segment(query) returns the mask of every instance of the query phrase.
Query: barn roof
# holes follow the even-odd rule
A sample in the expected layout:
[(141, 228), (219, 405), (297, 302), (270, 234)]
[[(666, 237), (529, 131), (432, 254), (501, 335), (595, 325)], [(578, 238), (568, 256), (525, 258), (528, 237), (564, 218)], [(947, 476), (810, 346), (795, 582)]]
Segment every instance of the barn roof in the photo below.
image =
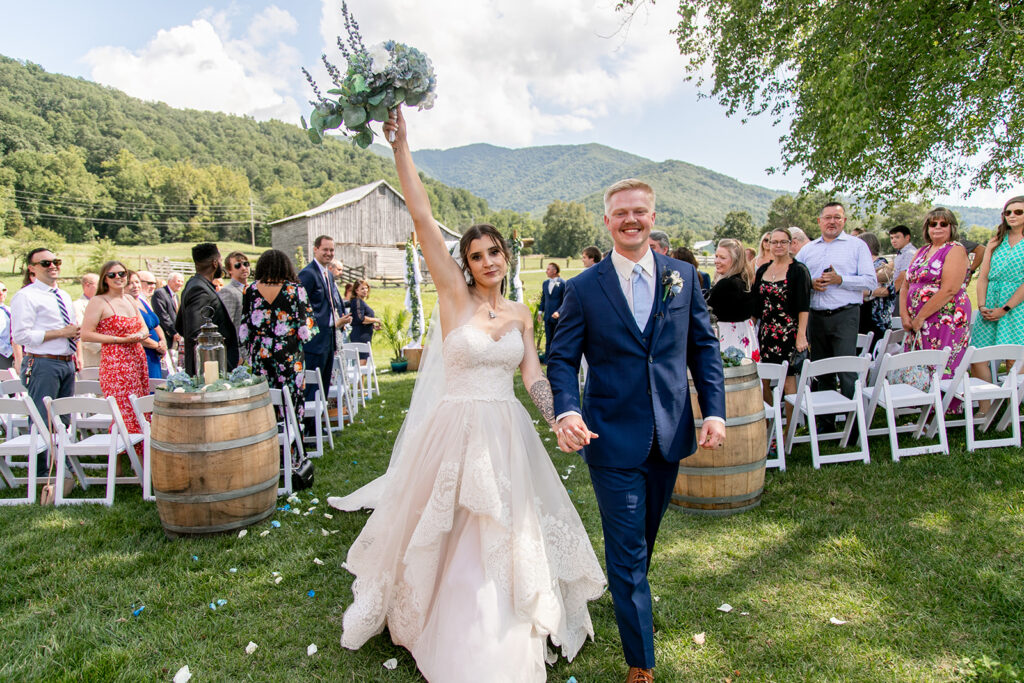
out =
[[(273, 226), (300, 218), (315, 216), (359, 201), (369, 195), (382, 185), (386, 187), (405, 203), (404, 197), (385, 180), (381, 179), (377, 181), (333, 195), (320, 205), (297, 214), (274, 221), (268, 225)], [(438, 222), (442, 232), (456, 239), (461, 237), (460, 233), (455, 232)]]

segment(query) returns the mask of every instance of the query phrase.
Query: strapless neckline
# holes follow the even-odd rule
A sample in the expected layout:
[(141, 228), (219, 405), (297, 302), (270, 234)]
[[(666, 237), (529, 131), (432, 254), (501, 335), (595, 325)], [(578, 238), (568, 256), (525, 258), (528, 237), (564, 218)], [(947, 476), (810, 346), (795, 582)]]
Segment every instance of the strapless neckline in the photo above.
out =
[(514, 327), (508, 330), (496, 339), (493, 337), (486, 331), (469, 323), (466, 323), (455, 328), (445, 337), (444, 341), (446, 341), (458, 331), (465, 328), (476, 331), (485, 336), (491, 341), (495, 343), (499, 343), (506, 337), (514, 332), (521, 335), (522, 331)]

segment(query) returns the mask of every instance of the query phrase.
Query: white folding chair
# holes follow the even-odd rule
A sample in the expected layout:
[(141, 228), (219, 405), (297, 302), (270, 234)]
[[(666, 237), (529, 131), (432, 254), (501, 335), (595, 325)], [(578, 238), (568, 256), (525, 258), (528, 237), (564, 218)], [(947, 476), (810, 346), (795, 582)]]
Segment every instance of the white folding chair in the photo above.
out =
[(334, 399), (337, 407), (336, 420), (331, 431), (340, 431), (344, 428), (346, 419), (351, 422), (356, 411), (348, 383), (345, 378), (345, 369), (343, 355), (340, 351), (334, 357), (333, 362), (332, 377), (335, 381), (328, 387), (328, 400)]
[(870, 354), (872, 348), (873, 332), (870, 332), (862, 334), (858, 334), (857, 336), (856, 355)]
[[(64, 498), (62, 486), (56, 486), (55, 505), (97, 503), (109, 506), (113, 504), (115, 485), (119, 483), (142, 484), (143, 470), (133, 446), (143, 441), (143, 434), (129, 434), (114, 398), (92, 398), (75, 396), (66, 398), (44, 399), (56, 438), (56, 481), (63, 482), (68, 463), (82, 487), (87, 490), (90, 484), (106, 484), (106, 493), (104, 498)], [(108, 424), (113, 421), (111, 431), (78, 438), (77, 430), (70, 427), (65, 428), (61, 418), (67, 416), (72, 418), (83, 415), (87, 417), (106, 416)], [(106, 477), (91, 477), (87, 475), (81, 458), (106, 458)], [(119, 453), (127, 453), (135, 476), (116, 476), (117, 461)], [(102, 461), (97, 465), (102, 468)]]
[(7, 380), (15, 379), (19, 379), (18, 371), (13, 367), (11, 368), (0, 369), (0, 381)]
[[(862, 391), (870, 360), (857, 356), (840, 356), (816, 361), (805, 361), (797, 385), (797, 393), (783, 397), (785, 401), (793, 406), (786, 442), (787, 453), (791, 453), (793, 444), (807, 442), (811, 444), (813, 465), (816, 470), (823, 464), (853, 461), (871, 462), (868, 450)], [(853, 397), (847, 398), (835, 389), (812, 390), (812, 381), (818, 377), (843, 372), (857, 374)], [(858, 427), (857, 438), (861, 446), (857, 450), (825, 455), (820, 454), (819, 441), (839, 440), (841, 448), (847, 446), (855, 420)], [(844, 431), (819, 434), (817, 430), (816, 417), (825, 415), (846, 415)], [(801, 436), (796, 435), (797, 426), (805, 420), (810, 434)]]
[[(761, 380), (769, 382), (772, 396), (772, 404), (765, 402), (764, 406), (768, 435), (768, 446), (765, 464), (766, 468), (777, 467), (781, 471), (785, 471), (785, 443), (783, 435), (783, 391), (789, 364), (787, 360), (780, 363), (757, 362), (757, 369), (758, 375)], [(771, 457), (773, 440), (775, 445), (775, 458)]]
[[(345, 344), (343, 348), (350, 348), (362, 354), (367, 354), (366, 359), (360, 358), (359, 369), (364, 378), (364, 387), (367, 398), (372, 399), (374, 395), (380, 393), (375, 362), (370, 344), (363, 342), (351, 342)], [(361, 361), (365, 360), (365, 364)]]
[[(920, 350), (893, 355), (884, 353), (880, 366), (876, 385), (863, 388), (866, 423), (871, 425), (876, 409), (880, 406), (886, 411), (887, 427), (869, 429), (868, 436), (888, 434), (893, 462), (898, 462), (902, 457), (932, 453), (949, 453), (940, 386), (940, 381), (951, 351), (947, 348), (940, 350)], [(921, 440), (929, 426), (937, 430), (939, 442), (905, 448), (899, 447), (898, 434), (912, 432), (914, 439)], [(915, 367), (920, 368), (930, 376), (928, 390), (923, 390), (914, 385), (899, 381), (900, 371)], [(896, 420), (897, 413), (903, 414), (909, 411), (919, 412), (919, 418), (916, 423), (897, 426)]]
[[(952, 378), (940, 382), (943, 394), (943, 410), (947, 410), (954, 399), (961, 400), (964, 410), (964, 419), (947, 420), (947, 426), (964, 426), (966, 431), (967, 449), (970, 453), (979, 448), (988, 448), (1021, 445), (1019, 400), (1020, 396), (1020, 364), (1024, 358), (1024, 347), (1017, 345), (996, 345), (982, 348), (968, 347)], [(994, 371), (991, 383), (969, 375), (970, 364), (981, 363), (998, 366), (1005, 362), (1011, 366), (1001, 379)], [(997, 426), (997, 430), (1011, 429), (1011, 436), (1001, 438), (977, 439), (976, 428), (980, 425), (983, 432), (989, 430), (1004, 403), (1007, 403), (1003, 418)], [(974, 403), (979, 401), (989, 401), (989, 408), (983, 413), (976, 416)]]
[(297, 419), (289, 390), (286, 386), (281, 389), (270, 388), (271, 402), (275, 409), (275, 413), (278, 417), (278, 438), (282, 451), (282, 468), (283, 486), (278, 488), (278, 495), (289, 494), (293, 492), (292, 477), (293, 452), (298, 454), (299, 462), (305, 456)]
[(142, 430), (143, 442), (143, 466), (142, 485), (143, 491), (142, 496), (144, 501), (154, 501), (155, 498), (152, 493), (151, 464), (151, 426), (150, 421), (146, 419), (146, 414), (153, 414), (155, 396), (151, 394), (139, 398), (133, 394), (129, 395), (129, 400), (138, 422)]
[[(71, 419), (71, 426), (72, 430), (99, 432), (109, 430), (111, 421), (105, 419), (102, 415), (91, 416), (74, 415)], [(80, 379), (75, 381), (75, 396), (104, 398), (100, 380)]]
[(75, 382), (75, 396), (103, 397), (103, 391), (100, 383), (98, 379), (77, 379)]
[(78, 371), (76, 381), (87, 380), (92, 380), (99, 381), (99, 369), (98, 365), (93, 367), (85, 367)]
[(323, 440), (326, 434), (330, 448), (334, 448), (333, 433), (331, 427), (326, 396), (320, 374), (319, 368), (305, 370), (305, 381), (307, 390), (314, 387), (313, 398), (304, 401), (305, 420), (312, 419), (314, 423), (315, 434), (305, 438), (315, 442), (315, 452), (309, 453), (310, 457), (321, 457), (324, 451)]
[[(22, 484), (26, 485), (26, 497), (10, 498), (0, 498), (0, 505), (10, 505), (35, 502), (36, 496), (37, 474), (36, 474), (38, 458), (45, 455), (50, 449), (50, 432), (32, 400), (23, 394), (23, 396), (0, 398), (0, 415), (6, 425), (12, 422), (17, 418), (26, 420), (29, 426), (27, 434), (18, 435), (9, 430), (0, 445), (0, 482), (13, 489)], [(15, 476), (11, 466), (18, 468), (23, 466), (27, 469), (25, 478)], [(14, 458), (24, 458), (23, 462)]]
[(344, 373), (345, 379), (348, 384), (350, 394), (357, 399), (353, 401), (357, 413), (360, 406), (366, 407), (366, 393), (364, 389), (365, 384), (357, 350), (350, 348), (343, 348), (342, 353)]

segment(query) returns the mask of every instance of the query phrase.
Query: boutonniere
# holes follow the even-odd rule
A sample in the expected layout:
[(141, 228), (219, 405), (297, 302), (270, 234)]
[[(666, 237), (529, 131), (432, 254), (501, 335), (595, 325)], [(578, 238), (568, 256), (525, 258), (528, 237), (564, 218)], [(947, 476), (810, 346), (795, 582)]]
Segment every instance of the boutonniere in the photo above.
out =
[(661, 283), (663, 288), (663, 302), (669, 298), (679, 294), (682, 290), (683, 284), (683, 280), (681, 276), (677, 271), (669, 269), (663, 272)]

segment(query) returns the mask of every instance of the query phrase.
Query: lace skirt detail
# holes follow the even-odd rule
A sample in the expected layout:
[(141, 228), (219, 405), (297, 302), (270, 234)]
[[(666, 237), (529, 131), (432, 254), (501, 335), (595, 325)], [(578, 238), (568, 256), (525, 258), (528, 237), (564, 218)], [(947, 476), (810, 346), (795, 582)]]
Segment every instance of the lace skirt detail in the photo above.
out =
[(448, 401), (421, 427), (421, 437), (406, 440), (416, 452), (403, 459), (408, 465), (389, 478), (385, 495), (349, 551), (345, 567), (356, 576), (353, 586), (354, 602), (344, 613), (342, 645), (355, 650), (387, 625), (394, 642), (409, 649), (426, 679), (433, 681), (545, 681), (545, 663), (557, 657), (545, 647), (548, 638), (571, 660), (594, 631), (586, 604), (602, 595), (605, 580), (588, 535), (523, 406), (515, 401)]

